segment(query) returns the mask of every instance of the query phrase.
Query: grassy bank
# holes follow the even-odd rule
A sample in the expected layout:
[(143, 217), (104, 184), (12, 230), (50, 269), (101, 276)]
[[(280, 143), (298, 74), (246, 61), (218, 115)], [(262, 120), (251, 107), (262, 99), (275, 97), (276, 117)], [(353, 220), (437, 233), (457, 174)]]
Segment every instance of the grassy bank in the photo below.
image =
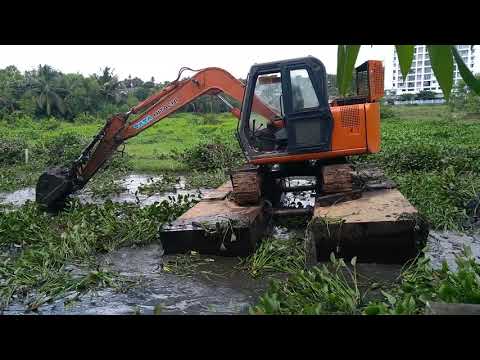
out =
[[(138, 173), (162, 174), (170, 172), (189, 172), (189, 186), (198, 187), (210, 185), (216, 186), (227, 178), (218, 172), (203, 174), (192, 173), (191, 161), (184, 161), (182, 156), (196, 145), (210, 143), (223, 143), (232, 155), (240, 154), (234, 135), (237, 120), (229, 114), (199, 115), (183, 113), (173, 115), (126, 142), (125, 149), (126, 157), (122, 158), (118, 156), (112, 170), (120, 166), (126, 171)], [(104, 123), (72, 123), (50, 119), (39, 121), (28, 119), (20, 119), (14, 124), (0, 121), (0, 149), (2, 145), (12, 153), (12, 145), (16, 150), (11, 159), (0, 159), (3, 169), (0, 179), (0, 191), (11, 191), (22, 187), (34, 185), (40, 174), (47, 166), (58, 165), (75, 158), (83, 148), (102, 127)], [(24, 165), (24, 148), (29, 148), (29, 165)], [(103, 182), (97, 175), (94, 182)], [(200, 166), (199, 171), (206, 170)], [(237, 160), (243, 159), (239, 155)]]
[[(222, 139), (226, 141), (235, 141), (234, 134), (238, 121), (230, 113), (203, 116), (190, 113), (181, 113), (173, 115), (126, 142), (125, 152), (129, 155), (132, 161), (132, 171), (153, 173), (169, 171), (184, 171), (188, 170), (182, 163), (169, 157), (173, 152), (177, 152), (187, 149), (202, 140), (209, 139)], [(0, 122), (0, 129), (1, 137), (24, 140), (30, 146), (34, 146), (43, 142), (47, 142), (63, 134), (75, 134), (90, 139), (100, 130), (104, 123), (100, 121), (96, 123), (81, 124), (55, 120), (34, 121), (29, 119), (19, 119), (19, 123), (11, 124)]]

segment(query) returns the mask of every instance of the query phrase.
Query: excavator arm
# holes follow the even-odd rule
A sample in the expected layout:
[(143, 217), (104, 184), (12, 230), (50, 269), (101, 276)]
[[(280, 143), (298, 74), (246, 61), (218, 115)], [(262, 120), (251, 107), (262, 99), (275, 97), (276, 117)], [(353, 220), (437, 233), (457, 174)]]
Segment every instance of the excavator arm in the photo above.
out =
[[(143, 101), (126, 113), (117, 114), (110, 118), (101, 130), (73, 163), (67, 167), (49, 169), (39, 177), (36, 189), (36, 202), (46, 208), (61, 208), (70, 194), (83, 188), (87, 183), (125, 140), (133, 137), (167, 117), (175, 111), (205, 94), (216, 95), (229, 105), (231, 113), (240, 119), (240, 110), (232, 106), (219, 94), (223, 92), (241, 103), (244, 95), (245, 85), (223, 69), (211, 67), (200, 70), (191, 78), (180, 80), (181, 72), (192, 69), (182, 67), (176, 80), (162, 90)], [(262, 102), (259, 98), (255, 97), (252, 104), (253, 111), (261, 115), (278, 128), (283, 126), (283, 119), (274, 111)], [(138, 115), (131, 122), (127, 119), (132, 115)]]

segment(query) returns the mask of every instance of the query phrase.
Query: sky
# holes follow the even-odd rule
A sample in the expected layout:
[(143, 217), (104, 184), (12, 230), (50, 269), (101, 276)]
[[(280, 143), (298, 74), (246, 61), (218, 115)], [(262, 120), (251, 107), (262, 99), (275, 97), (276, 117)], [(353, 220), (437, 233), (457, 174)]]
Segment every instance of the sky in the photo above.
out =
[[(41, 64), (47, 64), (64, 73), (80, 73), (87, 76), (96, 73), (106, 66), (112, 67), (121, 80), (130, 75), (148, 81), (153, 75), (156, 82), (170, 81), (175, 79), (181, 66), (186, 66), (196, 70), (206, 67), (219, 67), (228, 71), (238, 78), (245, 78), (251, 65), (258, 63), (280, 60), (311, 55), (321, 60), (324, 64), (328, 73), (336, 74), (336, 63), (337, 45), (331, 45), (190, 45), (0, 45), (0, 69), (10, 65), (15, 65), (20, 71), (31, 70)], [(391, 81), (391, 68), (393, 59), (393, 45), (363, 45), (360, 51), (356, 66), (367, 60), (384, 60), (385, 72), (385, 87), (389, 88)]]

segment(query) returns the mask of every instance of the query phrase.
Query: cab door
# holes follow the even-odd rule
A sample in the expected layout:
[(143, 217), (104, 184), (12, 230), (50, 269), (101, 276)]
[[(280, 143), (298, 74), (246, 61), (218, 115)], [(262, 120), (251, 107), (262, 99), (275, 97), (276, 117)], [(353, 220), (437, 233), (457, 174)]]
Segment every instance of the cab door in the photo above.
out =
[(329, 108), (326, 81), (326, 73), (322, 75), (320, 70), (316, 72), (306, 63), (289, 65), (285, 66), (282, 72), (282, 76), (284, 80), (284, 96), (285, 112), (284, 117), (286, 124), (288, 136), (288, 145), (287, 149), (289, 153), (299, 153), (325, 151), (331, 150), (331, 142), (333, 123), (332, 115)]

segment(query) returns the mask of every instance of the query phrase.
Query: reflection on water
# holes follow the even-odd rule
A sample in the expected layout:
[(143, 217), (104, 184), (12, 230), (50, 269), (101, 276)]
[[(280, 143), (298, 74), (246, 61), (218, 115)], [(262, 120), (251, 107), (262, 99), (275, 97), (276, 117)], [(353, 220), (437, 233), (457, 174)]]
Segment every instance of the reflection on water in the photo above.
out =
[[(164, 200), (168, 200), (169, 196), (186, 195), (185, 194), (202, 196), (207, 194), (214, 189), (209, 189), (185, 190), (185, 177), (180, 176), (180, 181), (175, 186), (175, 191), (171, 192), (166, 192), (150, 195), (145, 195), (138, 192), (139, 185), (149, 184), (160, 179), (162, 176), (154, 176), (142, 174), (131, 174), (119, 180), (119, 184), (127, 190), (123, 192), (107, 198), (114, 202), (125, 202), (138, 203), (142, 206), (153, 204), (155, 202), (160, 202)], [(22, 206), (27, 200), (35, 201), (35, 187), (29, 187), (9, 193), (0, 193), (0, 204), (9, 204), (15, 206)], [(101, 203), (106, 200), (99, 197), (95, 197), (88, 191), (88, 187), (72, 195), (72, 198), (77, 198), (82, 203)]]
[(433, 267), (437, 269), (441, 268), (443, 261), (446, 261), (449, 266), (449, 268), (455, 271), (457, 268), (455, 261), (455, 256), (460, 254), (465, 246), (469, 247), (472, 253), (472, 256), (475, 257), (478, 262), (480, 262), (480, 234), (470, 235), (448, 231), (442, 232), (431, 231), (429, 235), (428, 240), (426, 255), (430, 260)]

